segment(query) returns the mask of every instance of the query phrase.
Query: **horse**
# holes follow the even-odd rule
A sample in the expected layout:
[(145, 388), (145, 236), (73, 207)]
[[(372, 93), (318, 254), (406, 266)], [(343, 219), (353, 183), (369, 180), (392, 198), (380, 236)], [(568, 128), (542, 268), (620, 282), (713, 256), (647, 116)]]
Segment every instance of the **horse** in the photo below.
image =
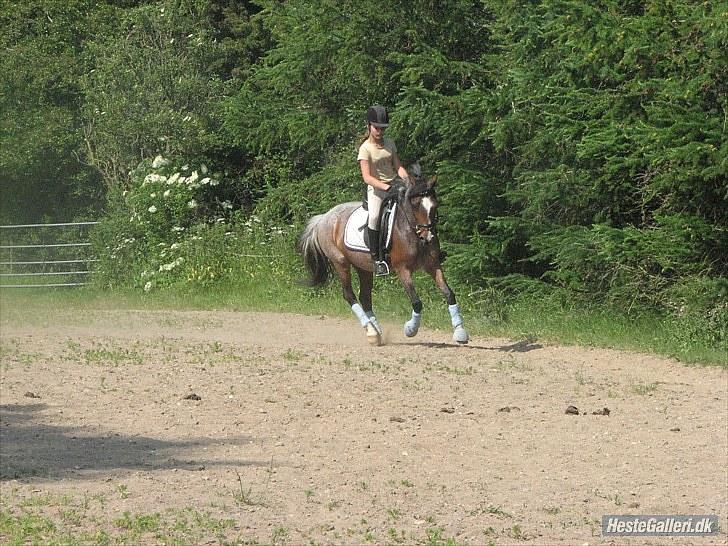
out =
[[(464, 326), (455, 294), (446, 281), (442, 268), (442, 254), (436, 230), (438, 204), (435, 191), (437, 176), (425, 180), (418, 164), (414, 164), (409, 172), (409, 181), (405, 181), (395, 190), (397, 209), (392, 226), (390, 254), (391, 269), (396, 273), (412, 305), (412, 315), (404, 325), (404, 336), (414, 337), (420, 328), (423, 305), (415, 289), (412, 276), (415, 271), (421, 269), (427, 272), (444, 295), (447, 302), (453, 329), (453, 341), (464, 345), (470, 340)], [(312, 287), (323, 285), (331, 276), (333, 267), (340, 280), (344, 297), (366, 332), (367, 341), (373, 345), (382, 345), (383, 330), (374, 313), (372, 303), (373, 265), (370, 253), (365, 250), (352, 250), (344, 244), (344, 234), (347, 220), (362, 203), (349, 202), (335, 206), (327, 212), (310, 218), (298, 239), (297, 247), (310, 276), (306, 284)], [(358, 273), (360, 289), (358, 301), (352, 287), (351, 267)]]

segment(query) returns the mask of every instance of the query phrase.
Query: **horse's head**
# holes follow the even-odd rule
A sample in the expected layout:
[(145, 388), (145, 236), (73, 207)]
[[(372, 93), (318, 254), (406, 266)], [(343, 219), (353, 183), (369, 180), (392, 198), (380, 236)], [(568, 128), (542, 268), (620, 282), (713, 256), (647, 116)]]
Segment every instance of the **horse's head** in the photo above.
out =
[(429, 243), (434, 239), (437, 220), (437, 210), (438, 204), (435, 192), (436, 176), (425, 180), (418, 162), (410, 167), (410, 180), (404, 197), (406, 204), (410, 206), (414, 221), (408, 218), (410, 225), (420, 239)]

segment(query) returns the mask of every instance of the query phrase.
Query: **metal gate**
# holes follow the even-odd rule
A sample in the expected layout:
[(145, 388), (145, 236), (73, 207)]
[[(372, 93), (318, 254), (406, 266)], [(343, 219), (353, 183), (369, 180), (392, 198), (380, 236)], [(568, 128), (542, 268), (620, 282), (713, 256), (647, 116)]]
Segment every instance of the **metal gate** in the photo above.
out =
[(85, 222), (9, 225), (0, 225), (0, 288), (22, 288), (69, 287), (86, 285), (90, 271), (89, 264), (98, 261), (90, 253), (89, 228), (100, 222), (90, 221)]

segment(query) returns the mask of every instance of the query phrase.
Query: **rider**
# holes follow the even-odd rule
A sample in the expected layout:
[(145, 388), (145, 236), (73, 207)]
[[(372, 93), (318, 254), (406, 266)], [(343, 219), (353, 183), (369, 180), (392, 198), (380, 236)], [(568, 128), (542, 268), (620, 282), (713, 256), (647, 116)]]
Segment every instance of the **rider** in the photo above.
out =
[(384, 133), (389, 124), (388, 113), (384, 107), (377, 105), (369, 108), (367, 112), (367, 138), (360, 146), (357, 159), (359, 163), (362, 177), (367, 186), (368, 229), (369, 246), (374, 264), (374, 273), (378, 276), (389, 274), (389, 269), (385, 261), (379, 260), (379, 221), (381, 205), (391, 186), (397, 177), (407, 181), (409, 175), (400, 162), (394, 141), (384, 137)]

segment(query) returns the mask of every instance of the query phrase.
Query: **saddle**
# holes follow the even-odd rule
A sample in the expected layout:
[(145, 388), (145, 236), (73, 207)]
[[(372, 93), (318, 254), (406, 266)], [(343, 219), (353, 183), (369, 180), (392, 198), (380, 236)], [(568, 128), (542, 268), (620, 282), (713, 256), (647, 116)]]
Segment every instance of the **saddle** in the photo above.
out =
[[(366, 206), (366, 202), (352, 213), (347, 222), (344, 235), (344, 244), (348, 249), (361, 252), (370, 252), (367, 228), (368, 223), (368, 212)], [(396, 195), (386, 198), (383, 202), (379, 217), (380, 253), (379, 259), (386, 261), (389, 265), (389, 253), (392, 243), (392, 232), (395, 218), (398, 207)]]
[[(379, 239), (379, 256), (376, 258), (380, 261), (385, 261), (390, 268), (389, 254), (392, 240), (391, 233), (397, 208), (397, 199), (396, 195), (389, 195), (382, 203), (378, 225)], [(359, 228), (362, 232), (365, 243), (369, 248), (369, 232), (366, 228), (368, 225), (368, 214), (367, 221)]]

